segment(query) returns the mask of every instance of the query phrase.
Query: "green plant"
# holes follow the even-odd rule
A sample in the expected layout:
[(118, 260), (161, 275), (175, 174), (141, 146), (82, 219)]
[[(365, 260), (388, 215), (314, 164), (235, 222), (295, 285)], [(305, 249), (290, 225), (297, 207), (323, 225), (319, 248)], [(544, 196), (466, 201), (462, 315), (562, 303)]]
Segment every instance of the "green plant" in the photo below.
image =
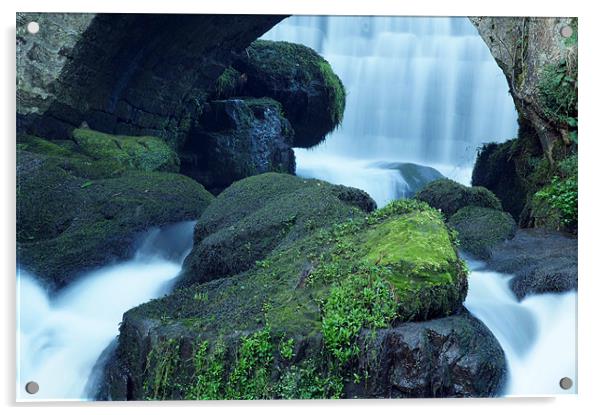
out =
[(577, 142), (577, 129), (578, 125), (577, 106), (577, 69), (570, 67), (565, 61), (555, 65), (547, 65), (543, 70), (538, 86), (539, 96), (542, 102), (545, 115), (556, 122), (565, 125), (569, 130), (569, 137), (573, 142)]
[(237, 70), (229, 66), (223, 72), (218, 78), (215, 84), (215, 91), (219, 99), (220, 98), (227, 98), (236, 94), (236, 93), (241, 75)]
[(578, 180), (577, 157), (571, 156), (559, 163), (559, 174), (553, 177), (550, 184), (546, 186), (536, 193), (535, 197), (547, 202), (552, 208), (556, 209), (560, 212), (562, 224), (568, 227), (576, 225), (578, 218)]
[(282, 337), (280, 344), (280, 354), (284, 359), (289, 360), (293, 357), (294, 353), (294, 339), (292, 338), (285, 340)]
[(153, 373), (149, 378), (150, 382), (146, 382), (144, 386), (145, 392), (145, 398), (151, 400), (163, 400), (170, 399), (174, 384), (173, 379), (179, 362), (179, 342), (173, 338), (160, 343), (151, 350), (147, 357), (146, 367), (145, 371)]
[(269, 382), (271, 368), (273, 360), (273, 350), (271, 339), (270, 327), (268, 326), (248, 336), (242, 338), (236, 361), (234, 368), (230, 374), (226, 388), (226, 399), (265, 399), (270, 397)]
[(383, 267), (373, 266), (364, 266), (358, 273), (351, 275), (333, 286), (323, 306), (322, 331), (326, 347), (336, 358), (341, 364), (345, 364), (353, 357), (357, 356), (360, 350), (356, 342), (358, 336), (362, 328), (376, 329), (386, 327), (395, 318), (397, 305), (393, 291), (389, 283), (379, 276), (387, 270)]
[(194, 376), (192, 384), (186, 395), (186, 399), (197, 400), (217, 400), (222, 398), (222, 387), (224, 383), (224, 375), (225, 369), (224, 365), (225, 349), (224, 345), (220, 340), (216, 343), (212, 352), (208, 353), (209, 345), (208, 341), (201, 341), (193, 357)]

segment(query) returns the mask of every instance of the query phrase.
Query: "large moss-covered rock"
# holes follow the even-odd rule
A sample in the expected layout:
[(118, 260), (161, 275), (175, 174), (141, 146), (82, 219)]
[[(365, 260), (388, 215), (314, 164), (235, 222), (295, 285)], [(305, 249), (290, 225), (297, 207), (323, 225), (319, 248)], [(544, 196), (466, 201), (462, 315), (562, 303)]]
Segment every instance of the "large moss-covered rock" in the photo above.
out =
[(472, 206), (468, 206), (459, 210), (451, 216), (448, 223), (452, 227), (458, 232), (458, 236), (461, 248), (471, 254), (479, 258), (486, 259), (490, 257), (492, 249), (501, 242), (512, 239), (516, 233), (517, 227), (516, 223), (510, 214), (499, 210)]
[[(166, 172), (147, 172), (136, 170), (119, 170), (120, 165), (95, 161), (81, 154), (72, 153), (68, 156), (71, 150), (40, 139), (30, 139), (28, 149), (39, 153), (19, 150), (17, 156), (17, 253), (19, 265), (42, 279), (54, 290), (67, 284), (80, 273), (113, 261), (126, 258), (131, 255), (137, 235), (150, 227), (173, 222), (198, 218), (213, 198), (202, 186), (188, 177)], [(59, 154), (49, 155), (49, 151)]]
[(490, 191), (483, 187), (468, 187), (448, 179), (440, 179), (431, 182), (419, 192), (415, 195), (416, 199), (426, 202), (431, 206), (442, 211), (445, 216), (449, 218), (460, 209), (467, 206), (474, 206), (483, 207), (501, 210), (501, 204), (498, 198)]
[(203, 282), (219, 277), (231, 275), (247, 270), (277, 247), (286, 245), (320, 228), (348, 219), (361, 216), (376, 208), (375, 202), (362, 190), (332, 185), (323, 181), (299, 178), (291, 175), (270, 173), (248, 178), (235, 183), (219, 195), (215, 201), (201, 217), (195, 230), (195, 244), (192, 252), (185, 262), (181, 284), (188, 284), (192, 282)]
[(503, 381), (504, 367), (503, 352), (489, 331), (480, 323), (464, 314), (424, 323), (400, 324), (406, 321), (442, 317), (460, 312), (467, 288), (465, 266), (457, 255), (453, 240), (440, 213), (423, 203), (412, 201), (398, 201), (367, 216), (346, 221), (327, 229), (321, 228), (276, 249), (243, 273), (176, 290), (172, 294), (128, 311), (121, 326), (118, 346), (106, 369), (99, 397), (106, 399), (228, 399), (429, 396), (489, 396), (496, 393)]
[(295, 174), (295, 159), (292, 144), (294, 132), (287, 119), (282, 116), (282, 107), (278, 102), (268, 98), (256, 99), (250, 98), (238, 99), (233, 99), (213, 101), (206, 105), (198, 124), (193, 128), (182, 150), (182, 173), (194, 178), (214, 193), (218, 193), (235, 181), (250, 176), (268, 172), (279, 172)]
[(310, 147), (322, 141), (326, 135), (342, 122), (345, 105), (345, 91), (344, 86), (327, 61), (309, 47), (293, 43), (259, 40), (252, 43), (234, 62), (234, 67), (245, 78), (242, 87), (243, 94), (259, 97), (270, 97), (282, 103), (285, 115), (290, 121), (295, 131), (294, 147)]
[(80, 152), (95, 160), (105, 160), (114, 161), (129, 169), (136, 169), (146, 171), (164, 171), (179, 172), (179, 158), (174, 150), (168, 146), (166, 142), (160, 138), (148, 136), (120, 136), (108, 134), (83, 128), (73, 130), (72, 136)]

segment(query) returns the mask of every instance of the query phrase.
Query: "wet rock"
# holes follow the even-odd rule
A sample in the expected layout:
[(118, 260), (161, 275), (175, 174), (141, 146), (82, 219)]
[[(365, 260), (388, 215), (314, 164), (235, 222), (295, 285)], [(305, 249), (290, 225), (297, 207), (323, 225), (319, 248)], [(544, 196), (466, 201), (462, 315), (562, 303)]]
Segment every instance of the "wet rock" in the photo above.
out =
[(558, 232), (541, 229), (520, 229), (512, 240), (498, 245), (493, 248), (491, 257), (488, 262), (489, 266), (496, 271), (515, 274), (510, 286), (519, 299), (531, 294), (536, 294), (552, 292), (563, 292), (577, 289), (578, 283), (578, 243), (576, 237)]
[(235, 181), (251, 176), (268, 172), (295, 173), (295, 159), (292, 144), (294, 133), (287, 119), (282, 116), (282, 106), (277, 102), (268, 98), (256, 99), (246, 98), (213, 101), (206, 105), (198, 125), (191, 131), (181, 152), (182, 164), (182, 173), (194, 178), (216, 195)]
[(413, 197), (416, 193), (424, 188), (428, 184), (433, 181), (444, 178), (444, 176), (437, 170), (431, 167), (410, 163), (377, 163), (375, 166), (386, 169), (397, 170), (407, 184), (407, 188), (403, 190), (399, 197), (409, 198)]

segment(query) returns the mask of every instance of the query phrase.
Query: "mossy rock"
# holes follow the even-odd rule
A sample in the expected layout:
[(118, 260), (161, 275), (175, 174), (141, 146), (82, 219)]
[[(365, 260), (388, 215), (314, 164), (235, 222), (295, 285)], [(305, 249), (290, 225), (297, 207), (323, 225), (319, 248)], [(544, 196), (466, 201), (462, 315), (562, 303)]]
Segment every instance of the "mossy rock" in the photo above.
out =
[(490, 190), (483, 187), (468, 187), (449, 179), (440, 179), (431, 182), (424, 188), (415, 195), (416, 199), (426, 202), (431, 206), (442, 211), (445, 216), (449, 218), (460, 209), (467, 206), (473, 206), (490, 208), (498, 210), (503, 209), (499, 200)]
[(203, 187), (191, 179), (174, 173), (128, 170), (117, 176), (107, 176), (96, 179), (90, 179), (72, 167), (85, 165), (97, 176), (100, 172), (95, 169), (97, 162), (82, 157), (54, 157), (18, 150), (17, 155), (17, 253), (19, 265), (46, 282), (52, 290), (65, 286), (79, 274), (116, 260), (122, 260), (133, 254), (132, 249), (138, 234), (154, 226), (198, 218), (213, 198)]
[(320, 228), (351, 218), (362, 216), (376, 208), (375, 202), (363, 191), (342, 186), (336, 186), (319, 180), (305, 179), (285, 174), (267, 173), (238, 181), (222, 192), (200, 218), (195, 231), (195, 244), (192, 252), (185, 262), (181, 284), (188, 284), (194, 282), (205, 282), (215, 278), (236, 274), (250, 268), (276, 248), (284, 246)]
[(512, 216), (508, 213), (493, 209), (473, 206), (468, 206), (457, 211), (449, 220), (449, 225), (457, 231), (461, 248), (465, 250), (469, 253), (481, 259), (486, 259), (490, 258), (492, 250), (495, 246), (504, 241), (512, 239), (515, 235), (517, 230), (517, 225)]
[(176, 153), (163, 139), (149, 136), (131, 136), (113, 135), (96, 131), (89, 129), (81, 128), (73, 130), (72, 137), (79, 147), (80, 152), (95, 160), (108, 160), (117, 162), (125, 168), (147, 171), (160, 171), (179, 172), (179, 160)]
[(309, 47), (293, 43), (256, 40), (235, 61), (234, 66), (242, 75), (245, 80), (241, 95), (248, 95), (256, 97), (270, 97), (282, 103), (285, 116), (291, 123), (295, 132), (294, 147), (311, 147), (324, 140), (324, 136), (341, 124), (345, 106), (346, 94), (344, 86), (327, 61)]
[[(134, 399), (254, 399), (308, 397), (321, 398), (345, 396), (346, 385), (353, 383), (358, 372), (373, 376), (380, 363), (370, 351), (377, 331), (390, 329), (406, 321), (417, 321), (451, 315), (460, 310), (467, 291), (467, 271), (464, 263), (458, 258), (453, 239), (439, 212), (420, 202), (404, 199), (368, 215), (364, 214), (328, 228), (319, 228), (275, 249), (249, 269), (238, 274), (179, 289), (167, 296), (132, 309), (125, 314), (115, 360), (105, 377), (113, 390), (127, 375), (130, 397)], [(226, 212), (215, 219), (216, 211), (206, 213), (215, 218), (214, 222), (229, 227), (241, 220)], [(241, 188), (240, 201), (245, 202), (245, 192)], [(311, 185), (317, 187), (320, 182), (311, 180)]]

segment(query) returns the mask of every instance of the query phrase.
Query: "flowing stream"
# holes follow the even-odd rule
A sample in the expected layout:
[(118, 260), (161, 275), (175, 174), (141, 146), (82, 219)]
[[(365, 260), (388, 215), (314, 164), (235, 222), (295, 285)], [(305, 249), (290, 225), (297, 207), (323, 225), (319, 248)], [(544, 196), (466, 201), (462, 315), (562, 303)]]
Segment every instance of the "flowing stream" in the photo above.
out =
[[(94, 366), (102, 352), (117, 337), (119, 324), (125, 311), (168, 292), (181, 269), (184, 258), (191, 251), (194, 222), (184, 222), (159, 229), (155, 228), (146, 233), (133, 260), (106, 266), (83, 276), (51, 298), (33, 276), (23, 271), (18, 272), (17, 289), (17, 326), (19, 331), (17, 349), (17, 392), (19, 400), (80, 400), (89, 398), (86, 394), (86, 387)], [(25, 393), (25, 383), (35, 380), (40, 386), (39, 392), (34, 395)]]

